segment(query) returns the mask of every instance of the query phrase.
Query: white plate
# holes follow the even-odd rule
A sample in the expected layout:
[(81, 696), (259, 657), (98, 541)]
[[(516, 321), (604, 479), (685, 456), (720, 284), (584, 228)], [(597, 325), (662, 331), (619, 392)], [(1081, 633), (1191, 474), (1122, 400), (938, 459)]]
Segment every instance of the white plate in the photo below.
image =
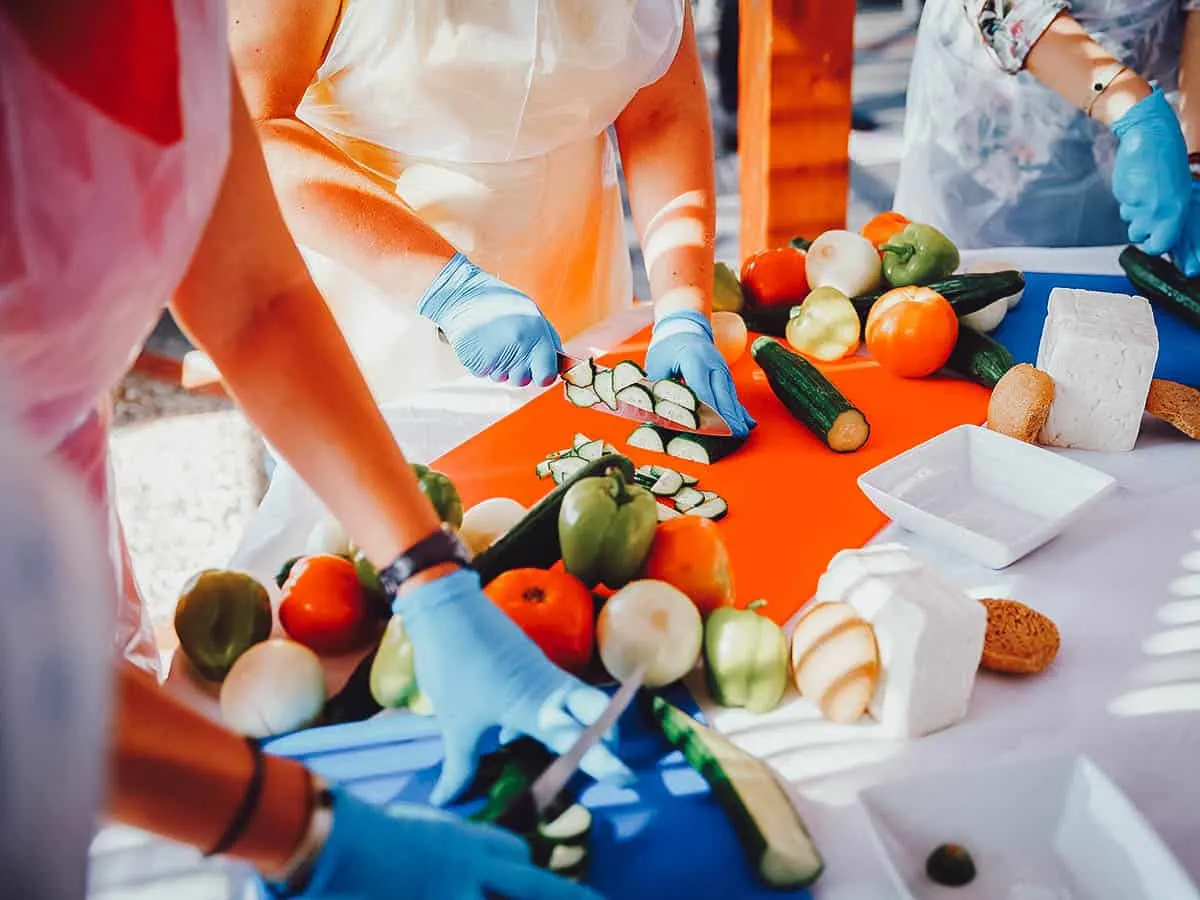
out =
[[(1086, 757), (1067, 757), (1000, 764), (979, 769), (926, 776), (865, 789), (859, 796), (903, 896), (921, 900), (1198, 900), (1196, 886), (1141, 814), (1109, 778)], [(925, 863), (932, 850), (942, 843), (956, 843), (968, 849), (976, 865), (976, 878), (969, 885), (956, 888), (934, 884), (925, 874)]]
[(872, 503), (900, 526), (951, 547), (994, 569), (1003, 569), (1059, 534), (1085, 509), (1113, 490), (1117, 483), (1110, 475), (1049, 451), (970, 424), (949, 430), (859, 476), (858, 484)]

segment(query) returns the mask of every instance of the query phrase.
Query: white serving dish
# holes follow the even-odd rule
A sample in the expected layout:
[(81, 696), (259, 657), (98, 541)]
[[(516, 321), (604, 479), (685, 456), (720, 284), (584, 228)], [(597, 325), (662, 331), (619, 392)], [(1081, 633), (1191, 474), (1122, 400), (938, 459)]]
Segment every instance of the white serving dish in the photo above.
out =
[[(971, 770), (947, 772), (866, 788), (859, 796), (901, 896), (919, 900), (1195, 900), (1200, 894), (1178, 861), (1123, 792), (1089, 759), (1079, 756), (1004, 763)], [(947, 887), (933, 883), (925, 873), (926, 859), (942, 843), (956, 843), (968, 849), (976, 865), (976, 878), (964, 887)]]
[(963, 425), (952, 429), (864, 473), (857, 482), (870, 501), (900, 526), (953, 548), (993, 569), (1003, 569), (1058, 535), (1087, 508), (1117, 487), (1112, 476), (1057, 454), (977, 426)]

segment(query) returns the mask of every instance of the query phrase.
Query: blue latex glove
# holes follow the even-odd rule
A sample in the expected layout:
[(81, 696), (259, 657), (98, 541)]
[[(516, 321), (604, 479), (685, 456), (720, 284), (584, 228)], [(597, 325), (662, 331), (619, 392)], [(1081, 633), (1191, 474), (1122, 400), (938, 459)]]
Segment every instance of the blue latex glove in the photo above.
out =
[(723, 418), (736, 436), (745, 436), (756, 423), (738, 400), (728, 365), (715, 346), (710, 321), (701, 313), (691, 309), (667, 313), (656, 322), (646, 357), (646, 373), (653, 381), (679, 375), (701, 401), (714, 408)]
[[(432, 704), (444, 737), (445, 757), (441, 775), (430, 800), (441, 805), (457, 796), (469, 785), (479, 759), (482, 739), (495, 726), (501, 726), (501, 742), (526, 733), (560, 754), (567, 751), (584, 730), (607, 707), (608, 696), (556, 667), (504, 612), (483, 594), (477, 572), (464, 570), (402, 592), (394, 604), (394, 611), (402, 616), (413, 645), (416, 680)], [(634, 775), (601, 743), (586, 754), (581, 767), (594, 778), (629, 782)]]
[(1184, 225), (1179, 238), (1171, 252), (1174, 264), (1189, 278), (1200, 276), (1200, 181), (1192, 180), (1189, 198), (1188, 211), (1185, 217)]
[(1157, 256), (1170, 251), (1180, 237), (1191, 192), (1186, 145), (1177, 116), (1161, 92), (1156, 90), (1120, 117), (1111, 127), (1120, 140), (1114, 164), (1113, 193), (1120, 206), (1120, 215), (1128, 225), (1129, 240), (1145, 252)]
[(513, 900), (601, 900), (596, 892), (533, 866), (527, 843), (519, 837), (500, 828), (475, 824), (442, 811), (416, 805), (395, 805), (387, 810), (369, 805), (339, 788), (334, 789), (333, 828), (313, 870), (311, 879), (300, 897), (377, 900), (479, 900), (497, 896)]
[(558, 375), (557, 351), (561, 350), (561, 342), (555, 330), (531, 298), (471, 263), (459, 252), (446, 265), (424, 294), (417, 307), (418, 313), (432, 320), (442, 330), (460, 362), (474, 375), (521, 386), (534, 382), (542, 386), (550, 385)]

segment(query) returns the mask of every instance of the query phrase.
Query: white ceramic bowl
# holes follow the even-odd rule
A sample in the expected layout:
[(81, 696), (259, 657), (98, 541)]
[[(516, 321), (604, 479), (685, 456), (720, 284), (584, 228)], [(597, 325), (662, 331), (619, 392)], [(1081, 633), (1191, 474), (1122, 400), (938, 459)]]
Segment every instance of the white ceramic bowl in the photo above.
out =
[(953, 548), (990, 568), (1003, 569), (1058, 535), (1093, 504), (1116, 488), (1112, 476), (1057, 454), (977, 426), (965, 425), (949, 430), (859, 476), (858, 485), (875, 506), (900, 526)]

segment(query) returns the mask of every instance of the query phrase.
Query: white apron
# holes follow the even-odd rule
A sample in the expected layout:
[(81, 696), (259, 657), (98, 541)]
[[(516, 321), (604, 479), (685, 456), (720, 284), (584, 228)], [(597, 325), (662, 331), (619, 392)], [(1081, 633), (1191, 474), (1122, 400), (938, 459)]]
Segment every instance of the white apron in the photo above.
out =
[[(126, 81), (97, 89), (110, 103), (103, 110), (85, 96), (87, 82), (69, 86), (60, 71), (46, 68), (0, 12), (0, 371), (21, 420), (44, 454), (54, 453), (82, 474), (95, 501), (108, 511), (108, 532), (123, 594), (118, 627), (118, 647), (132, 660), (154, 671), (161, 668), (149, 620), (136, 592), (112, 498), (107, 446), (108, 394), (130, 366), (184, 274), (214, 203), (228, 155), (230, 70), (224, 4), (207, 0), (143, 0), (109, 4), (130, 34), (135, 23), (151, 23), (138, 40), (164, 43), (113, 42), (113, 53), (164, 54), (178, 83), (178, 108), (144, 129), (135, 129), (114, 110), (139, 108), (137, 80), (146, 69), (131, 61)], [(79, 604), (97, 601), (99, 594), (76, 598)]]
[[(684, 6), (682, 0), (413, 0), (404, 3), (346, 0), (327, 55), (298, 110), (298, 117), (392, 185), (405, 203), (475, 263), (532, 296), (566, 340), (630, 304), (632, 287), (615, 156), (606, 132), (637, 91), (661, 78), (675, 57), (683, 29)], [(305, 247), (305, 259), (381, 404), (464, 373), (450, 350), (435, 339), (432, 324), (415, 314), (416, 297), (391, 297), (329, 258)]]

